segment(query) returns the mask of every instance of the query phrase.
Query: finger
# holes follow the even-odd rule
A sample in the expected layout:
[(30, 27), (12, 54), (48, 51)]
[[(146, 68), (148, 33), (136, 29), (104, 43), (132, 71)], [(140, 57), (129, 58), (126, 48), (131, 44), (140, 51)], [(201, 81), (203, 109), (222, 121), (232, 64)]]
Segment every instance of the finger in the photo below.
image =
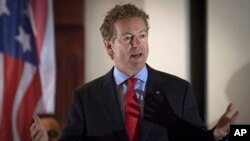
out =
[(33, 123), (30, 128), (30, 131), (33, 131), (35, 128), (36, 124), (34, 123)]
[(227, 108), (226, 113), (225, 111), (224, 116), (229, 117), (230, 114), (233, 109), (233, 103), (230, 103)]
[(38, 137), (37, 137), (39, 133), (40, 132), (31, 132), (31, 139), (34, 140), (32, 141), (37, 140)]
[(31, 132), (38, 132), (39, 131), (39, 127), (40, 125), (39, 124), (34, 122), (31, 126), (30, 129)]
[(40, 132), (39, 132), (35, 135), (37, 136), (34, 136), (33, 140), (34, 139), (33, 141), (40, 141), (42, 137), (42, 133)]
[(37, 140), (38, 137), (40, 133), (40, 131), (38, 127), (34, 127), (34, 128), (31, 132), (31, 137), (33, 140)]
[(145, 107), (149, 107), (156, 110), (159, 109), (160, 106), (158, 106), (160, 105), (153, 102), (149, 102), (147, 103), (146, 103)]
[(30, 130), (34, 130), (36, 127), (40, 125), (40, 122), (38, 118), (37, 117), (33, 117), (34, 121), (31, 125)]
[(145, 115), (143, 118), (145, 120), (151, 122), (155, 122), (155, 121), (154, 117)]
[(231, 117), (230, 121), (231, 123), (235, 123), (235, 122), (239, 115), (239, 111), (236, 111), (232, 117)]
[(150, 112), (148, 113), (156, 114), (158, 110), (157, 108), (150, 106), (148, 106), (148, 105), (144, 107), (144, 109), (145, 113)]
[(33, 118), (36, 123), (40, 122), (40, 120), (39, 116), (35, 115)]
[(145, 118), (146, 116), (151, 118), (155, 118), (156, 116), (156, 112), (152, 111), (145, 111), (143, 115), (144, 115)]
[(155, 119), (156, 117), (157, 112), (154, 110), (150, 108), (146, 108), (145, 106), (144, 111), (143, 117), (146, 117), (146, 119)]

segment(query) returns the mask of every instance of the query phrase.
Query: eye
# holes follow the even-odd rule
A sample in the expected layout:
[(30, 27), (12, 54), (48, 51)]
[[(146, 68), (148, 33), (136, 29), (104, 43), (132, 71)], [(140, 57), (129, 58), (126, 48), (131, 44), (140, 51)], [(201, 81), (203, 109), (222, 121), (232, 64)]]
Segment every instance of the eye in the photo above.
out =
[(147, 38), (147, 33), (145, 32), (141, 32), (143, 33), (140, 33), (139, 37), (142, 39), (145, 38)]
[(50, 139), (55, 138), (59, 137), (59, 135), (60, 135), (58, 131), (53, 129), (50, 129), (47, 133), (49, 138), (52, 138)]
[(121, 41), (124, 42), (130, 42), (132, 38), (132, 35), (128, 34), (123, 36), (122, 35)]

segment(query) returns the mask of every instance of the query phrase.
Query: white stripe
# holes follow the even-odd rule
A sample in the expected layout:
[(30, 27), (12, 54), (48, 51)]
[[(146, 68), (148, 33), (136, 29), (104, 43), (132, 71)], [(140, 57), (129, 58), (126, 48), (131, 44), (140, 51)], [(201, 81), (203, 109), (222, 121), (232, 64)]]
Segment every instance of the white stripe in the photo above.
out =
[(17, 119), (18, 121), (18, 116), (17, 116), (19, 108), (24, 96), (26, 91), (32, 80), (34, 76), (34, 72), (36, 71), (36, 67), (35, 67), (29, 63), (24, 62), (24, 67), (22, 75), (20, 82), (18, 86), (17, 92), (14, 100), (12, 114), (12, 129), (14, 141), (18, 141), (20, 140), (18, 132), (18, 126)]
[(3, 55), (4, 54), (0, 53), (0, 121), (1, 123), (1, 119), (3, 114), (2, 115), (2, 110), (3, 104), (2, 106), (3, 102), (3, 90), (4, 86), (2, 85), (4, 85), (3, 81), (4, 83), (4, 68), (3, 70), (4, 66), (3, 60), (4, 61)]
[(41, 62), (39, 67), (40, 71), (41, 80), (42, 84), (42, 104), (44, 107), (46, 112), (50, 113), (54, 113), (55, 111), (55, 79), (56, 75), (55, 60), (55, 55), (54, 36), (54, 27), (52, 4), (52, 0), (48, 0), (48, 13), (46, 27), (45, 31), (45, 35), (41, 52)]
[(30, 3), (28, 5), (28, 15), (30, 19), (31, 25), (34, 35), (38, 34), (37, 33), (35, 24), (34, 20), (34, 16), (32, 7)]

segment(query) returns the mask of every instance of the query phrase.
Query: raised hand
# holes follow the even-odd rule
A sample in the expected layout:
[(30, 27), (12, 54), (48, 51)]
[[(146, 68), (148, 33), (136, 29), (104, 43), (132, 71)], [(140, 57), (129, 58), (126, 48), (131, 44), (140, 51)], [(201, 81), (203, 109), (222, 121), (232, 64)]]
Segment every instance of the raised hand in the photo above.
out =
[(226, 111), (221, 117), (216, 125), (213, 133), (216, 139), (216, 140), (220, 140), (228, 135), (230, 131), (230, 124), (233, 124), (235, 122), (239, 115), (239, 111), (237, 111), (232, 115), (233, 108), (233, 104), (231, 104), (233, 103), (229, 104)]
[(175, 124), (177, 123), (178, 118), (172, 109), (166, 97), (159, 92), (161, 91), (155, 91), (157, 92), (152, 92), (147, 94), (147, 96), (145, 100), (144, 111), (144, 120), (150, 121), (165, 127), (170, 128), (176, 126)]
[(34, 116), (34, 122), (32, 124), (30, 128), (31, 137), (32, 141), (48, 141), (48, 137), (47, 132), (43, 126), (42, 125), (40, 121), (40, 119), (37, 115), (35, 118)]

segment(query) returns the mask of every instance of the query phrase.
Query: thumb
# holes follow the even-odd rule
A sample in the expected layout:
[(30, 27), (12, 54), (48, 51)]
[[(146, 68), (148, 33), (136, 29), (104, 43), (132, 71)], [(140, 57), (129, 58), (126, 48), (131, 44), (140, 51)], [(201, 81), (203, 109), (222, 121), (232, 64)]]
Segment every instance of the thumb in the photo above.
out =
[(36, 114), (33, 118), (35, 123), (40, 123), (40, 117), (37, 115)]

